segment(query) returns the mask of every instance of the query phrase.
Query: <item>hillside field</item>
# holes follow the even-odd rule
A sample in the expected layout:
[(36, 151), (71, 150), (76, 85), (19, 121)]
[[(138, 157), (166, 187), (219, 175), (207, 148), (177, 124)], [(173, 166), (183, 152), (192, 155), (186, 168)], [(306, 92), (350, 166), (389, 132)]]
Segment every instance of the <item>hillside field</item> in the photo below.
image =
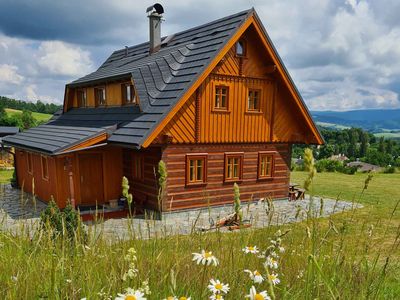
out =
[[(139, 240), (133, 237), (139, 232), (145, 236), (146, 228), (132, 228), (131, 239), (127, 241), (115, 240), (111, 242), (102, 232), (100, 222), (99, 231), (83, 245), (76, 241), (71, 244), (59, 239), (54, 241), (49, 234), (35, 236), (27, 235), (13, 236), (0, 231), (0, 242), (2, 254), (0, 258), (0, 294), (5, 299), (43, 298), (50, 299), (113, 299), (128, 287), (137, 288), (148, 278), (151, 294), (145, 298), (159, 300), (174, 295), (178, 297), (189, 296), (193, 299), (208, 299), (209, 293), (206, 287), (212, 277), (230, 285), (230, 291), (223, 299), (244, 299), (252, 285), (259, 291), (266, 290), (277, 299), (399, 299), (400, 253), (399, 249), (400, 223), (399, 190), (400, 174), (374, 174), (365, 190), (366, 174), (347, 175), (336, 173), (317, 173), (312, 186), (312, 194), (343, 199), (360, 203), (365, 207), (325, 218), (310, 218), (306, 221), (280, 226), (271, 226), (260, 229), (245, 229), (230, 233), (214, 232), (202, 234), (196, 232), (187, 236), (158, 237), (150, 240)], [(272, 272), (277, 274), (282, 282), (274, 286), (265, 281), (261, 284), (252, 284), (244, 269), (258, 270), (265, 274), (258, 256), (243, 253), (242, 248), (255, 245), (262, 249), (267, 249), (278, 230), (283, 233), (282, 242), (286, 252), (279, 254), (279, 267)], [(210, 251), (219, 259), (218, 267), (197, 265), (192, 260), (192, 252), (201, 252), (201, 248)], [(304, 172), (293, 172), (291, 181), (301, 184), (308, 175)], [(124, 280), (124, 273), (133, 268), (137, 269), (137, 276)], [(131, 247), (136, 250), (135, 259)]]
[[(41, 122), (45, 122), (49, 120), (52, 116), (51, 114), (47, 114), (35, 112), (32, 112), (32, 115), (37, 121)], [(20, 114), (23, 112), (20, 110), (18, 110), (7, 108), (5, 110), (8, 115), (11, 116), (16, 114)]]

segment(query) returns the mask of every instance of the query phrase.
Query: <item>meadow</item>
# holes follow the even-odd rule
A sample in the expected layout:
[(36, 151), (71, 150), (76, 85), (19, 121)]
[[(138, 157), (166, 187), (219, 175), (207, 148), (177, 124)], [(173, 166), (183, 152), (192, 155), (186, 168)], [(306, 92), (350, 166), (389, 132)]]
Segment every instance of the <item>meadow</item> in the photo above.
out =
[[(76, 238), (70, 241), (57, 238), (47, 231), (42, 231), (31, 238), (29, 234), (30, 228), (21, 229), (21, 234), (15, 236), (0, 231), (0, 294), (2, 299), (112, 299), (125, 292), (126, 288), (141, 289), (144, 295), (147, 289), (152, 293), (142, 297), (139, 291), (134, 298), (123, 296), (119, 299), (192, 299), (209, 299), (211, 294), (207, 287), (210, 279), (217, 279), (231, 288), (226, 295), (222, 292), (217, 299), (244, 299), (253, 285), (257, 291), (249, 299), (269, 299), (261, 292), (266, 291), (272, 299), (400, 299), (400, 293), (400, 253), (399, 249), (400, 235), (399, 188), (400, 174), (375, 174), (370, 182), (365, 182), (367, 174), (346, 175), (335, 173), (318, 173), (310, 189), (313, 194), (333, 198), (338, 198), (361, 203), (365, 207), (325, 218), (320, 218), (309, 212), (309, 218), (304, 222), (278, 226), (271, 226), (261, 229), (244, 229), (228, 233), (217, 232), (203, 233), (194, 233), (188, 236), (161, 237), (149, 240), (133, 239), (139, 229), (131, 227), (132, 239), (127, 241), (106, 239), (102, 234), (100, 224), (96, 232), (89, 232), (86, 242), (80, 242), (81, 233), (77, 232)], [(202, 249), (213, 252), (206, 257), (216, 256), (219, 265), (205, 266), (192, 261), (194, 251), (199, 254)], [(245, 270), (258, 271), (265, 280), (268, 274), (276, 274), (281, 282), (274, 285), (270, 279), (255, 284)], [(265, 256), (257, 257), (266, 249), (270, 255), (273, 248), (277, 266), (264, 268)], [(293, 172), (291, 182), (302, 183), (308, 174), (302, 172)], [(255, 245), (261, 251), (257, 254), (245, 253), (242, 249), (253, 250)], [(279, 251), (279, 247), (285, 247), (284, 253)], [(178, 298), (166, 298), (174, 295)]]
[[(51, 114), (40, 113), (36, 112), (32, 112), (32, 115), (35, 120), (41, 123), (43, 122), (47, 122), (52, 116)], [(22, 114), (22, 111), (20, 110), (5, 108), (6, 113), (10, 116), (18, 114)]]

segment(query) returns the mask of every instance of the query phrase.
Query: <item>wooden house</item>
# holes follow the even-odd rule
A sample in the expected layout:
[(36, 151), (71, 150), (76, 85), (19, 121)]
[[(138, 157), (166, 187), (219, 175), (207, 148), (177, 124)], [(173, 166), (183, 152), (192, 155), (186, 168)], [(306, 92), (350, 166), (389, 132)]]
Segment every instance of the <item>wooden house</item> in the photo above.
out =
[[(121, 196), (121, 180), (124, 175), (129, 179), (135, 206), (162, 212), (232, 203), (233, 183), (239, 183), (242, 202), (267, 197), (278, 199), (287, 198), (290, 173), (291, 143), (322, 144), (323, 140), (291, 78), (254, 9), (245, 11), (162, 38), (160, 30), (162, 7), (156, 4), (149, 12), (150, 30), (150, 41), (145, 43), (115, 51), (96, 71), (66, 85), (63, 111), (52, 118), (48, 123), (4, 139), (4, 142), (16, 148), (16, 165), (19, 185), (30, 192), (34, 177), (36, 195), (47, 202), (52, 196), (61, 208), (71, 199), (79, 206), (106, 203)], [(166, 163), (168, 174), (165, 196), (160, 206), (157, 200), (157, 165), (161, 159)]]

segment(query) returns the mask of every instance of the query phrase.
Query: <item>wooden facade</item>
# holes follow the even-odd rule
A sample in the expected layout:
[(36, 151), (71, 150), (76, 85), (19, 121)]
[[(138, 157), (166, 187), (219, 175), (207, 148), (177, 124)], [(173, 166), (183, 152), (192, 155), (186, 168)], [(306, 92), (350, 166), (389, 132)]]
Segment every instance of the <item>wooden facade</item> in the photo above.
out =
[[(290, 173), (291, 144), (296, 143), (321, 144), (323, 141), (302, 100), (276, 52), (255, 15), (251, 13), (224, 45), (215, 57), (167, 113), (157, 122), (136, 150), (122, 142), (107, 145), (107, 133), (73, 146), (59, 155), (45, 157), (47, 169), (43, 172), (43, 154), (17, 148), (16, 163), (19, 184), (25, 191), (32, 192), (32, 181), (35, 177), (35, 194), (46, 201), (53, 197), (61, 208), (69, 201), (73, 197), (77, 205), (89, 205), (106, 203), (121, 196), (122, 175), (128, 178), (136, 206), (165, 212), (214, 205), (232, 204), (233, 198), (233, 185), (236, 181), (240, 187), (241, 200), (248, 201), (264, 198), (282, 199), (287, 197)], [(64, 114), (73, 108), (86, 107), (111, 107), (140, 105), (140, 100), (137, 96), (133, 78), (113, 79), (93, 82), (66, 88), (64, 104)], [(166, 192), (160, 207), (158, 201), (157, 166), (161, 159), (166, 163), (168, 174)], [(141, 132), (145, 127), (134, 128)]]

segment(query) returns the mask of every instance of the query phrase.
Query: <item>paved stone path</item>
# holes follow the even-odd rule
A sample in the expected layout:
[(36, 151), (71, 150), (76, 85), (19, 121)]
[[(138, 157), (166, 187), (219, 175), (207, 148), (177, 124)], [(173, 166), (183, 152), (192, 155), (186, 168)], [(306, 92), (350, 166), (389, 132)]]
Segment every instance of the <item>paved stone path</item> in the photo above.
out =
[[(164, 237), (168, 235), (185, 234), (207, 230), (220, 219), (232, 212), (232, 205), (227, 206), (169, 213), (164, 214), (162, 220), (154, 220), (151, 215), (136, 217), (132, 219), (123, 218), (106, 220), (102, 222), (94, 223), (90, 222), (86, 224), (89, 232), (96, 235), (102, 233), (110, 239), (119, 239)], [(260, 201), (242, 205), (243, 219), (249, 222), (253, 228), (296, 222), (306, 219), (308, 214), (318, 217), (323, 217), (360, 207), (363, 205), (342, 201), (338, 201), (331, 199), (323, 199), (315, 197), (311, 200), (307, 196), (305, 200), (290, 202), (286, 200), (276, 200), (271, 203), (267, 201)], [(23, 227), (35, 230), (39, 220), (40, 212), (47, 206), (41, 201), (32, 202), (32, 197), (12, 188), (8, 185), (2, 185), (0, 189), (0, 230), (9, 230), (16, 233)], [(219, 230), (228, 230), (224, 228)]]

